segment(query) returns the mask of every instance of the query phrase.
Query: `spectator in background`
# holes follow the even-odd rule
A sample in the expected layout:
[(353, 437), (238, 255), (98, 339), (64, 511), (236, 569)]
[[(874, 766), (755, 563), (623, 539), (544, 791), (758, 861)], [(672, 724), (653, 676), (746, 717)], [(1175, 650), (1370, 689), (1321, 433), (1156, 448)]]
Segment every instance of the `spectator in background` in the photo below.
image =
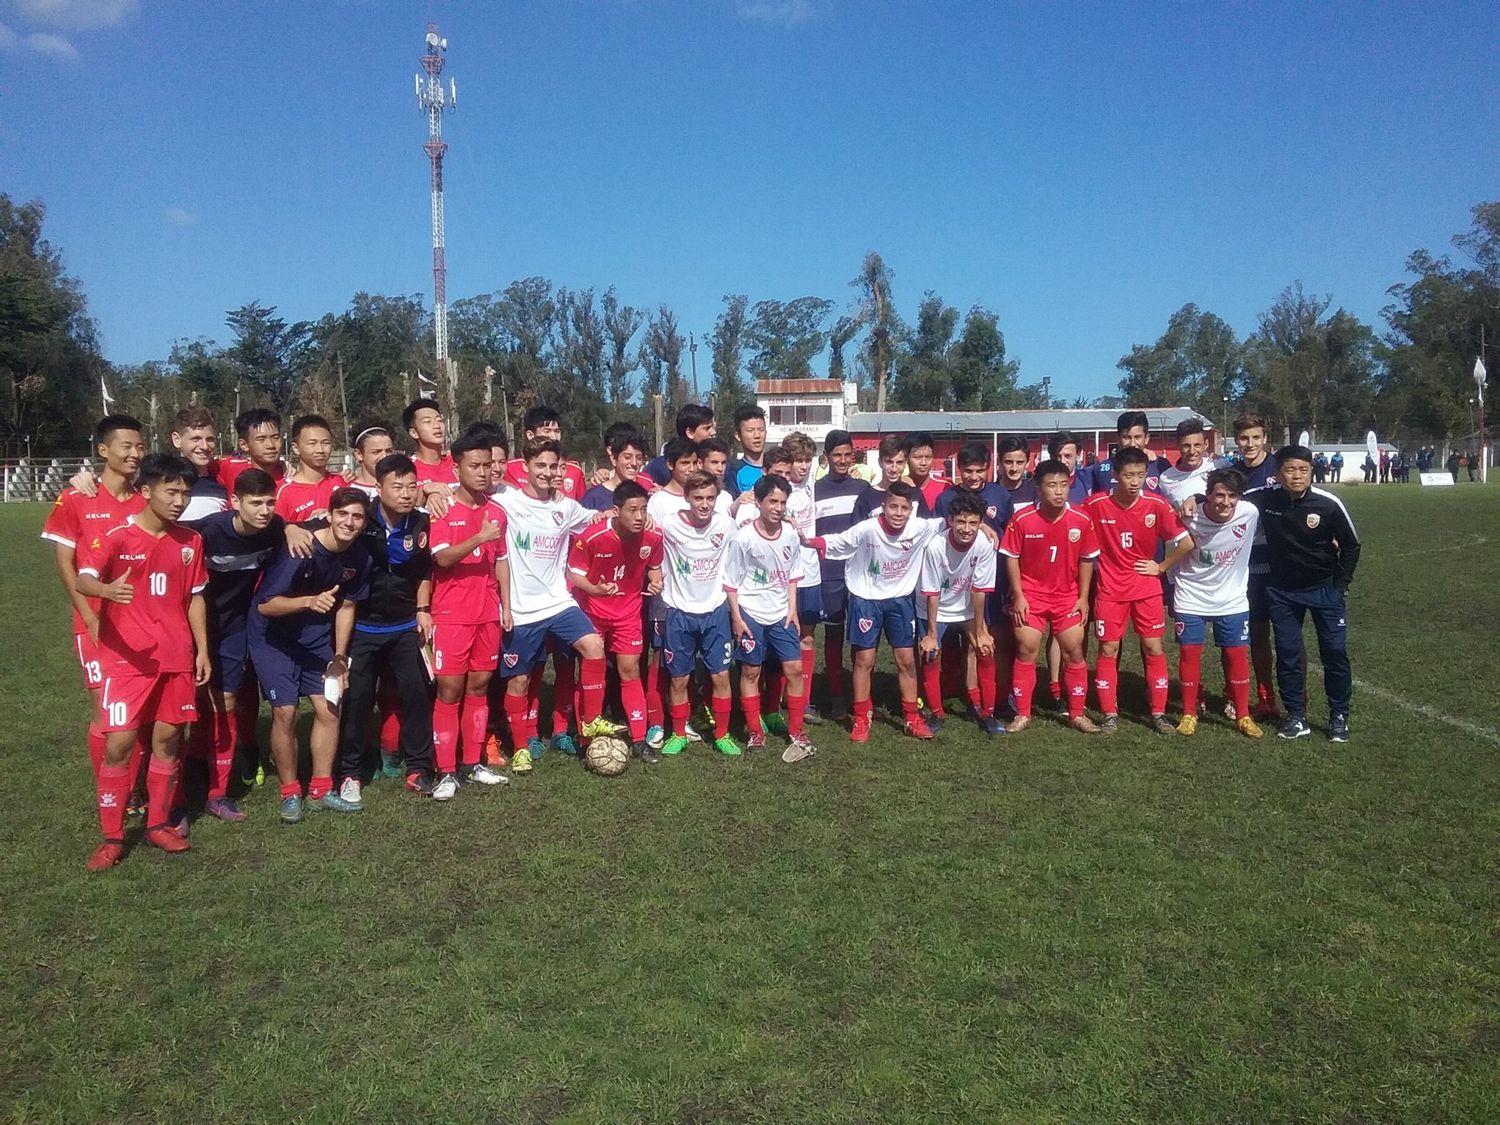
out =
[(1389, 456), (1387, 452), (1382, 450), (1379, 457), (1379, 483), (1389, 483)]
[(1324, 483), (1328, 468), (1328, 460), (1325, 454), (1320, 452), (1314, 455), (1312, 464), (1314, 483), (1319, 484)]
[(1340, 482), (1341, 478), (1342, 469), (1344, 465), (1344, 458), (1341, 452), (1335, 451), (1329, 462), (1330, 478), (1331, 482), (1336, 483)]
[(1477, 481), (1478, 455), (1475, 455), (1467, 455), (1464, 459), (1467, 469), (1468, 479), (1471, 483)]
[(1451, 452), (1446, 462), (1446, 467), (1451, 476), (1454, 483), (1458, 483), (1459, 469), (1461, 462), (1459, 455), (1455, 452)]
[(1376, 479), (1377, 467), (1373, 458), (1367, 453), (1362, 466), (1364, 483), (1374, 483)]

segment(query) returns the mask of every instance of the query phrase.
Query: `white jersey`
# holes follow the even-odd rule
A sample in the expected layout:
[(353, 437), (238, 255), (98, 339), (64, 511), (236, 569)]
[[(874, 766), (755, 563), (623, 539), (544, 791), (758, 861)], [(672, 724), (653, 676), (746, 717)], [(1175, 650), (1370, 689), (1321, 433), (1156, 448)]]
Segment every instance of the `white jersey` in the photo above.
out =
[(521, 625), (545, 621), (568, 609), (578, 607), (566, 582), (566, 562), (572, 536), (584, 530), (601, 515), (560, 494), (550, 501), (530, 497), (523, 488), (509, 488), (489, 500), (504, 511), (507, 519), (506, 542), (510, 576), (510, 606), (514, 624)]
[[(785, 521), (807, 539), (815, 537), (816, 505), (813, 489), (813, 480), (810, 474), (808, 479), (800, 486), (794, 484), (787, 502)], [(818, 555), (813, 547), (802, 548), (802, 565), (803, 577), (799, 584), (799, 588), (817, 587), (821, 585), (821, 567)]]
[(1216, 459), (1206, 457), (1202, 464), (1194, 469), (1181, 469), (1174, 466), (1162, 471), (1159, 476), (1159, 489), (1170, 501), (1174, 507), (1180, 510), (1183, 503), (1197, 494), (1206, 494), (1206, 477), (1218, 467)]
[(724, 587), (736, 593), (742, 614), (763, 625), (777, 624), (786, 620), (791, 608), (791, 589), (802, 577), (802, 550), (797, 532), (784, 522), (775, 538), (767, 538), (756, 524), (740, 528), (731, 540), (724, 564)]
[(658, 525), (663, 537), (664, 552), (662, 597), (665, 606), (692, 613), (708, 613), (722, 606), (726, 600), (724, 588), (724, 568), (728, 545), (735, 533), (732, 521), (723, 514), (715, 513), (706, 527), (699, 529), (690, 523), (682, 511)]
[(1242, 500), (1237, 503), (1233, 516), (1223, 524), (1212, 521), (1201, 506), (1186, 526), (1194, 545), (1193, 551), (1174, 568), (1175, 588), (1174, 611), (1198, 616), (1211, 617), (1248, 612), (1248, 576), (1251, 551), (1258, 525), (1259, 513), (1253, 504)]
[[(687, 511), (689, 506), (685, 496), (670, 492), (665, 486), (654, 490), (648, 498), (647, 515), (659, 526), (664, 524), (677, 513)], [(715, 513), (729, 515), (733, 500), (726, 491), (721, 489), (715, 499)], [(755, 510), (751, 505), (751, 519), (755, 518), (753, 514)]]
[[(982, 533), (968, 548), (955, 547), (950, 535), (933, 536), (922, 549), (919, 586), (924, 599), (933, 594), (938, 595), (938, 621), (952, 623), (969, 621), (973, 615), (972, 594), (993, 592), (996, 586), (997, 550)], [(925, 621), (927, 612), (925, 604), (918, 609), (918, 618)]]
[(831, 560), (848, 560), (845, 573), (846, 588), (852, 594), (871, 601), (913, 596), (919, 576), (921, 550), (932, 537), (946, 529), (946, 520), (911, 517), (898, 535), (893, 536), (886, 528), (884, 517), (877, 514), (844, 532), (826, 537), (824, 557)]

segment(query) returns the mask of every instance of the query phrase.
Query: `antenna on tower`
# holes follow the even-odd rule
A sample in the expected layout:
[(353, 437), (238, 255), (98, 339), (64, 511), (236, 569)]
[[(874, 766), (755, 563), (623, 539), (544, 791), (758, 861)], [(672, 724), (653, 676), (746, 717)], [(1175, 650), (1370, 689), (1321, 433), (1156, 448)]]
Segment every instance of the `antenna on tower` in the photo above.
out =
[(442, 113), (456, 108), (456, 88), (451, 79), (446, 91), (441, 80), (448, 40), (440, 37), (436, 23), (428, 23), (425, 38), (425, 53), (419, 58), (424, 74), (415, 77), (419, 108), (428, 116), (429, 136), (423, 147), (431, 163), (431, 212), (433, 252), (435, 357), (440, 367), (446, 365), (448, 354), (444, 212), (443, 161), (448, 145), (442, 138)]

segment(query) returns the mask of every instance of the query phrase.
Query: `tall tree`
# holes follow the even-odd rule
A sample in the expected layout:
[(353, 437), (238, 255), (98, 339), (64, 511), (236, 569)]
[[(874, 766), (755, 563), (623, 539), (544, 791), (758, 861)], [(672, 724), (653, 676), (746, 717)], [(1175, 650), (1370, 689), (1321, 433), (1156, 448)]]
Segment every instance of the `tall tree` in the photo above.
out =
[(557, 299), (558, 313), (559, 356), (573, 380), (602, 400), (605, 394), (605, 325), (595, 306), (593, 289), (587, 289), (575, 292), (560, 288)]
[(859, 274), (850, 284), (860, 292), (859, 317), (869, 328), (865, 349), (874, 389), (876, 412), (884, 412), (891, 365), (898, 328), (891, 297), (892, 273), (877, 252), (871, 251), (866, 254)]
[(748, 297), (742, 294), (730, 294), (723, 297), (724, 305), (706, 342), (710, 345), (713, 377), (712, 394), (719, 429), (726, 434), (731, 433), (734, 410), (753, 397), (741, 374), (747, 319)]
[(960, 336), (951, 353), (951, 397), (954, 410), (989, 410), (1018, 409), (1024, 405), (1017, 383), (1020, 363), (1007, 357), (1004, 335), (999, 328), (997, 314), (975, 305), (966, 315)]
[(676, 411), (688, 403), (688, 389), (682, 377), (681, 360), (686, 341), (679, 331), (675, 314), (667, 305), (660, 305), (646, 326), (640, 350), (640, 357), (646, 376), (643, 387), (646, 407), (649, 413), (653, 407), (652, 397), (660, 393), (662, 397), (662, 411), (669, 424)]
[(645, 320), (645, 313), (630, 306), (621, 304), (613, 287), (609, 287), (602, 298), (603, 318), (608, 344), (605, 362), (608, 402), (615, 407), (623, 406), (631, 397), (631, 375), (639, 366), (639, 358), (631, 352), (631, 341)]
[(822, 326), (833, 306), (828, 299), (808, 296), (789, 301), (769, 300), (757, 302), (744, 329), (744, 344), (751, 353), (747, 365), (752, 375), (758, 378), (808, 378), (812, 376), (811, 359), (823, 349), (826, 338)]
[(243, 385), (285, 415), (291, 412), (297, 388), (317, 363), (312, 324), (305, 322), (289, 322), (277, 315), (277, 308), (252, 301), (226, 313), (226, 321), (234, 335), (224, 353)]
[(843, 382), (847, 379), (844, 356), (844, 350), (861, 328), (862, 322), (859, 317), (847, 315), (837, 320), (829, 333), (828, 346), (830, 355), (828, 377), (832, 380)]
[(905, 337), (896, 355), (893, 401), (902, 409), (920, 409), (945, 408), (949, 403), (951, 392), (950, 384), (949, 351), (958, 322), (958, 312), (929, 289), (920, 304), (915, 325)]
[(1119, 382), (1121, 396), (1129, 403), (1144, 406), (1190, 406), (1215, 418), (1225, 397), (1239, 398), (1244, 383), (1243, 348), (1231, 327), (1219, 317), (1189, 302), (1172, 314), (1165, 331), (1152, 345), (1137, 345), (1116, 364), (1125, 373)]

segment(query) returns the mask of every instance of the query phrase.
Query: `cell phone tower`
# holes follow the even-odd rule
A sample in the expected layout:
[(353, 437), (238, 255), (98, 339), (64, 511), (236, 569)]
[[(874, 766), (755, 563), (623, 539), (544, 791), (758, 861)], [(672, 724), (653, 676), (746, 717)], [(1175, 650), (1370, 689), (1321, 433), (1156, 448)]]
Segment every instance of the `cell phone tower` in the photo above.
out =
[(416, 75), (415, 84), (420, 109), (428, 115), (429, 136), (423, 147), (431, 162), (431, 207), (434, 289), (434, 325), (436, 358), (440, 371), (445, 367), (448, 356), (444, 211), (443, 162), (448, 145), (442, 138), (442, 119), (444, 111), (456, 109), (456, 85), (451, 77), (446, 91), (441, 80), (447, 46), (447, 40), (439, 36), (437, 24), (429, 22), (426, 29), (425, 52), (419, 59), (425, 75)]

